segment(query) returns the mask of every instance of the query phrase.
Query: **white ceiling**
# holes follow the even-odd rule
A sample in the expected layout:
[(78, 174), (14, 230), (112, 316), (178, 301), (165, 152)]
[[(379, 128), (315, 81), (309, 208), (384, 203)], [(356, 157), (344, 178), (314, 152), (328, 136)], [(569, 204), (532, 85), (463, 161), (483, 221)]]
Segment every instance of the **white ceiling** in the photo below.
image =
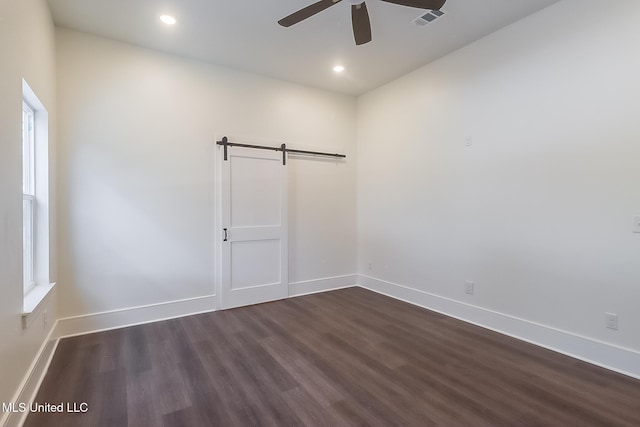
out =
[[(349, 2), (344, 1), (290, 28), (284, 28), (277, 24), (278, 20), (316, 1), (310, 0), (49, 0), (54, 20), (57, 25), (179, 55), (290, 81), (354, 95), (362, 94), (558, 1), (554, 0), (448, 0), (443, 9), (447, 14), (425, 27), (419, 27), (411, 21), (425, 12), (418, 9), (395, 5), (376, 0), (367, 0), (372, 29), (373, 42), (356, 47), (352, 35)], [(179, 22), (170, 28), (158, 20), (160, 14), (172, 14)], [(341, 75), (334, 74), (331, 69), (338, 62), (347, 68)]]

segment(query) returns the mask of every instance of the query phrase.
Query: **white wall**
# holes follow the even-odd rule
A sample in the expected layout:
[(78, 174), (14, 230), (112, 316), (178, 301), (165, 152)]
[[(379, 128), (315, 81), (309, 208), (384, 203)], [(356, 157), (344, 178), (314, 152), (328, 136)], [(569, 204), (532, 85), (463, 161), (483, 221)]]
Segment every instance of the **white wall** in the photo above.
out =
[(215, 139), (224, 135), (241, 142), (286, 142), (290, 147), (325, 149), (347, 153), (345, 164), (308, 159), (290, 159), (290, 253), (290, 283), (356, 273), (355, 150), (355, 99), (216, 66), (199, 63), (68, 30), (57, 29), (60, 148), (60, 283), (59, 289), (61, 318), (214, 294), (214, 258), (213, 221), (216, 198)]
[[(640, 234), (632, 234), (632, 216), (640, 213), (640, 117), (640, 57), (637, 50), (640, 45), (640, 1), (610, 1), (605, 8), (595, 0), (565, 0), (372, 92), (358, 99), (358, 216), (359, 270), (365, 282), (402, 294), (400, 285), (428, 294), (431, 301), (460, 302), (487, 309), (483, 312), (502, 319), (491, 326), (499, 330), (514, 316), (530, 326), (536, 324), (568, 332), (567, 338), (579, 336), (633, 350), (636, 358), (640, 349)], [(619, 331), (605, 329), (604, 312), (619, 314)], [(475, 281), (475, 296), (464, 294), (464, 280)], [(581, 356), (607, 365), (606, 357), (593, 352)], [(473, 146), (464, 146), (469, 135)]]
[[(22, 165), (21, 141), (22, 79), (26, 80), (49, 112), (49, 131), (51, 222), (55, 223), (55, 129), (56, 111), (54, 30), (46, 0), (27, 0), (15, 1), (1, 0), (0, 6), (0, 296), (0, 402), (8, 402), (12, 400), (52, 325), (51, 321), (46, 329), (41, 315), (47, 310), (50, 319), (56, 319), (55, 294), (49, 297), (40, 313), (28, 329), (22, 330), (21, 315), (23, 307), (22, 272)], [(55, 227), (51, 226), (51, 278), (55, 281), (56, 274)], [(0, 413), (0, 425), (6, 415)]]

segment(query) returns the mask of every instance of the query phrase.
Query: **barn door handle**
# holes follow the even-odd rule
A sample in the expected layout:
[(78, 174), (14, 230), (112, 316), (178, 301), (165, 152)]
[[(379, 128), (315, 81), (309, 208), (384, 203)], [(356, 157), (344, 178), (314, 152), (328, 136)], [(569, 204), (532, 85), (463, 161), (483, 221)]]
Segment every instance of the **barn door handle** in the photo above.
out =
[(224, 237), (223, 241), (226, 241), (224, 242), (228, 241), (228, 239), (227, 228), (223, 228), (224, 233)]

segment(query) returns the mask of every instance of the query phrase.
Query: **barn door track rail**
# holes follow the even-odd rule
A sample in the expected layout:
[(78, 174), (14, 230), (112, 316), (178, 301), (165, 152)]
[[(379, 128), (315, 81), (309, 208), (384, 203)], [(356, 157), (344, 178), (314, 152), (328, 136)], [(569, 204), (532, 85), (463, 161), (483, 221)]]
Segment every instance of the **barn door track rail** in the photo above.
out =
[(339, 158), (346, 158), (346, 155), (342, 154), (312, 151), (287, 148), (284, 143), (279, 146), (264, 146), (229, 142), (226, 136), (220, 141), (217, 141), (217, 145), (223, 146), (224, 152), (224, 160), (228, 161), (228, 155), (227, 151), (228, 147), (238, 147), (269, 150), (274, 151), (281, 151), (283, 154), (282, 160), (284, 165), (286, 165), (286, 154), (290, 153), (308, 155), (323, 156)]

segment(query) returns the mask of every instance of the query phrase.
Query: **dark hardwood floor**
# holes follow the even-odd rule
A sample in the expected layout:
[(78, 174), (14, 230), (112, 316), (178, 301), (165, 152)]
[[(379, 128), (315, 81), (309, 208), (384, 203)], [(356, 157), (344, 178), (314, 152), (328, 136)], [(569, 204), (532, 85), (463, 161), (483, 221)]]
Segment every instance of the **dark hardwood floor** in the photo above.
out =
[(137, 427), (236, 426), (443, 426), (447, 427), (550, 426), (640, 426), (640, 382), (562, 355), (392, 299), (358, 288), (354, 288), (64, 339), (60, 343), (36, 401), (58, 404), (62, 402), (89, 403), (87, 413), (30, 413), (25, 426), (133, 426)]

